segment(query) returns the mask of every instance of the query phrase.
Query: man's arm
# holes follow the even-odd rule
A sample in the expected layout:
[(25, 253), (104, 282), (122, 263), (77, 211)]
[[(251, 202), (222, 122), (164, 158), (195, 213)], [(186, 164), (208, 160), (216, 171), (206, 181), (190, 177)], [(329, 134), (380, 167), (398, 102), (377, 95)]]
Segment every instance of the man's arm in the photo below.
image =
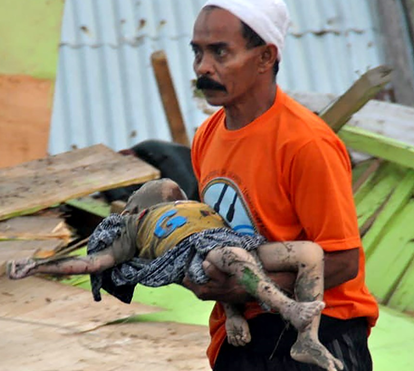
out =
[[(201, 285), (197, 285), (193, 283), (186, 277), (183, 282), (183, 286), (192, 291), (200, 300), (213, 300), (236, 304), (243, 303), (254, 300), (235, 279), (222, 272), (208, 262), (204, 262), (203, 267), (206, 273), (211, 279), (207, 284)], [(357, 276), (359, 263), (359, 248), (354, 249), (325, 253), (325, 272), (324, 276), (325, 290), (337, 286), (354, 278)], [(269, 276), (278, 287), (287, 292), (293, 294), (296, 277), (296, 272), (266, 272)]]

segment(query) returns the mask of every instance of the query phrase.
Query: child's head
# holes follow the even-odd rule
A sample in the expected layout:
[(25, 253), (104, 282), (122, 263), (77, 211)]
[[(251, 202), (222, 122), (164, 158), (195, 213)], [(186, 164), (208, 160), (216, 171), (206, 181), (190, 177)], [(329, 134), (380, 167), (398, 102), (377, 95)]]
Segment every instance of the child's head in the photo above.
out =
[(146, 183), (129, 197), (128, 201), (122, 215), (129, 214), (135, 214), (148, 207), (161, 203), (188, 199), (184, 191), (179, 186), (177, 183), (168, 178), (161, 179), (150, 181)]

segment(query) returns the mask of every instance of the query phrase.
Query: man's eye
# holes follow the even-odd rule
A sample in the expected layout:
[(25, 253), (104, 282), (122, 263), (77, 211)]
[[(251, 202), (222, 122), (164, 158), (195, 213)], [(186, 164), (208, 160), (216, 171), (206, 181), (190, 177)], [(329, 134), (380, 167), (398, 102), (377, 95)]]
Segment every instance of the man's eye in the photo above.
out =
[(224, 57), (227, 53), (227, 50), (224, 48), (220, 48), (216, 49), (216, 55), (220, 57)]
[(196, 60), (201, 58), (201, 51), (198, 49), (193, 49), (194, 57)]

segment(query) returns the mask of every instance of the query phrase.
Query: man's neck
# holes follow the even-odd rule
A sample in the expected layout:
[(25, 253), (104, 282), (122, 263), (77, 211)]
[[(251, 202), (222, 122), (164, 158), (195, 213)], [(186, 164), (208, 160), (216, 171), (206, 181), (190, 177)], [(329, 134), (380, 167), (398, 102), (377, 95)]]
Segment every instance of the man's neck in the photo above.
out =
[(226, 128), (229, 130), (238, 130), (248, 125), (269, 110), (274, 103), (276, 95), (276, 85), (274, 85), (264, 94), (253, 95), (255, 94), (250, 95), (247, 100), (235, 104), (224, 108), (226, 116)]

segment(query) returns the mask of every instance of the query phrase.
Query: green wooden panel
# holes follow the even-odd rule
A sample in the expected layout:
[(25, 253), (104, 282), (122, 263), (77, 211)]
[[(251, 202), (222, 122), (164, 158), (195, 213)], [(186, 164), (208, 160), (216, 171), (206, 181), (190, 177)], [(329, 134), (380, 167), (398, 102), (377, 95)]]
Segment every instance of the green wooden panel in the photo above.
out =
[(346, 125), (339, 131), (338, 135), (345, 143), (349, 147), (355, 150), (372, 155), (372, 156), (381, 158), (409, 168), (414, 168), (414, 146), (409, 145), (399, 141), (356, 127)]
[[(390, 307), (404, 312), (408, 312), (414, 315), (414, 261), (411, 261), (404, 275), (401, 280), (396, 289), (393, 293), (388, 303), (389, 308)], [(414, 251), (414, 242), (410, 240), (409, 244)]]
[(91, 197), (86, 197), (82, 198), (74, 199), (64, 202), (71, 206), (75, 207), (79, 209), (104, 218), (108, 216), (110, 212), (110, 205), (103, 200), (95, 199)]
[(390, 164), (386, 164), (373, 178), (364, 185), (360, 192), (355, 196), (355, 200), (357, 208), (358, 223), (361, 228), (367, 220), (384, 204), (401, 181), (403, 176), (396, 167), (391, 166)]
[(373, 188), (377, 185), (382, 182), (383, 179), (389, 177), (399, 179), (401, 171), (399, 166), (396, 165), (389, 162), (383, 162), (377, 170), (377, 171), (370, 176), (361, 186), (354, 195), (354, 199), (357, 207), (359, 203), (363, 202), (366, 197), (371, 193)]
[(363, 243), (367, 257), (368, 259), (372, 251), (379, 243), (381, 238), (387, 231), (387, 225), (391, 222), (393, 217), (402, 209), (413, 195), (414, 183), (414, 171), (408, 170), (401, 182), (397, 186), (383, 209), (376, 218), (374, 223), (363, 238)]
[(386, 231), (376, 247), (372, 252), (366, 262), (366, 281), (370, 290), (380, 302), (386, 303), (399, 282), (408, 265), (414, 257), (414, 250), (411, 241), (414, 240), (414, 228), (412, 228), (412, 222), (414, 215), (414, 200), (410, 200), (401, 212), (397, 214), (389, 224)]

